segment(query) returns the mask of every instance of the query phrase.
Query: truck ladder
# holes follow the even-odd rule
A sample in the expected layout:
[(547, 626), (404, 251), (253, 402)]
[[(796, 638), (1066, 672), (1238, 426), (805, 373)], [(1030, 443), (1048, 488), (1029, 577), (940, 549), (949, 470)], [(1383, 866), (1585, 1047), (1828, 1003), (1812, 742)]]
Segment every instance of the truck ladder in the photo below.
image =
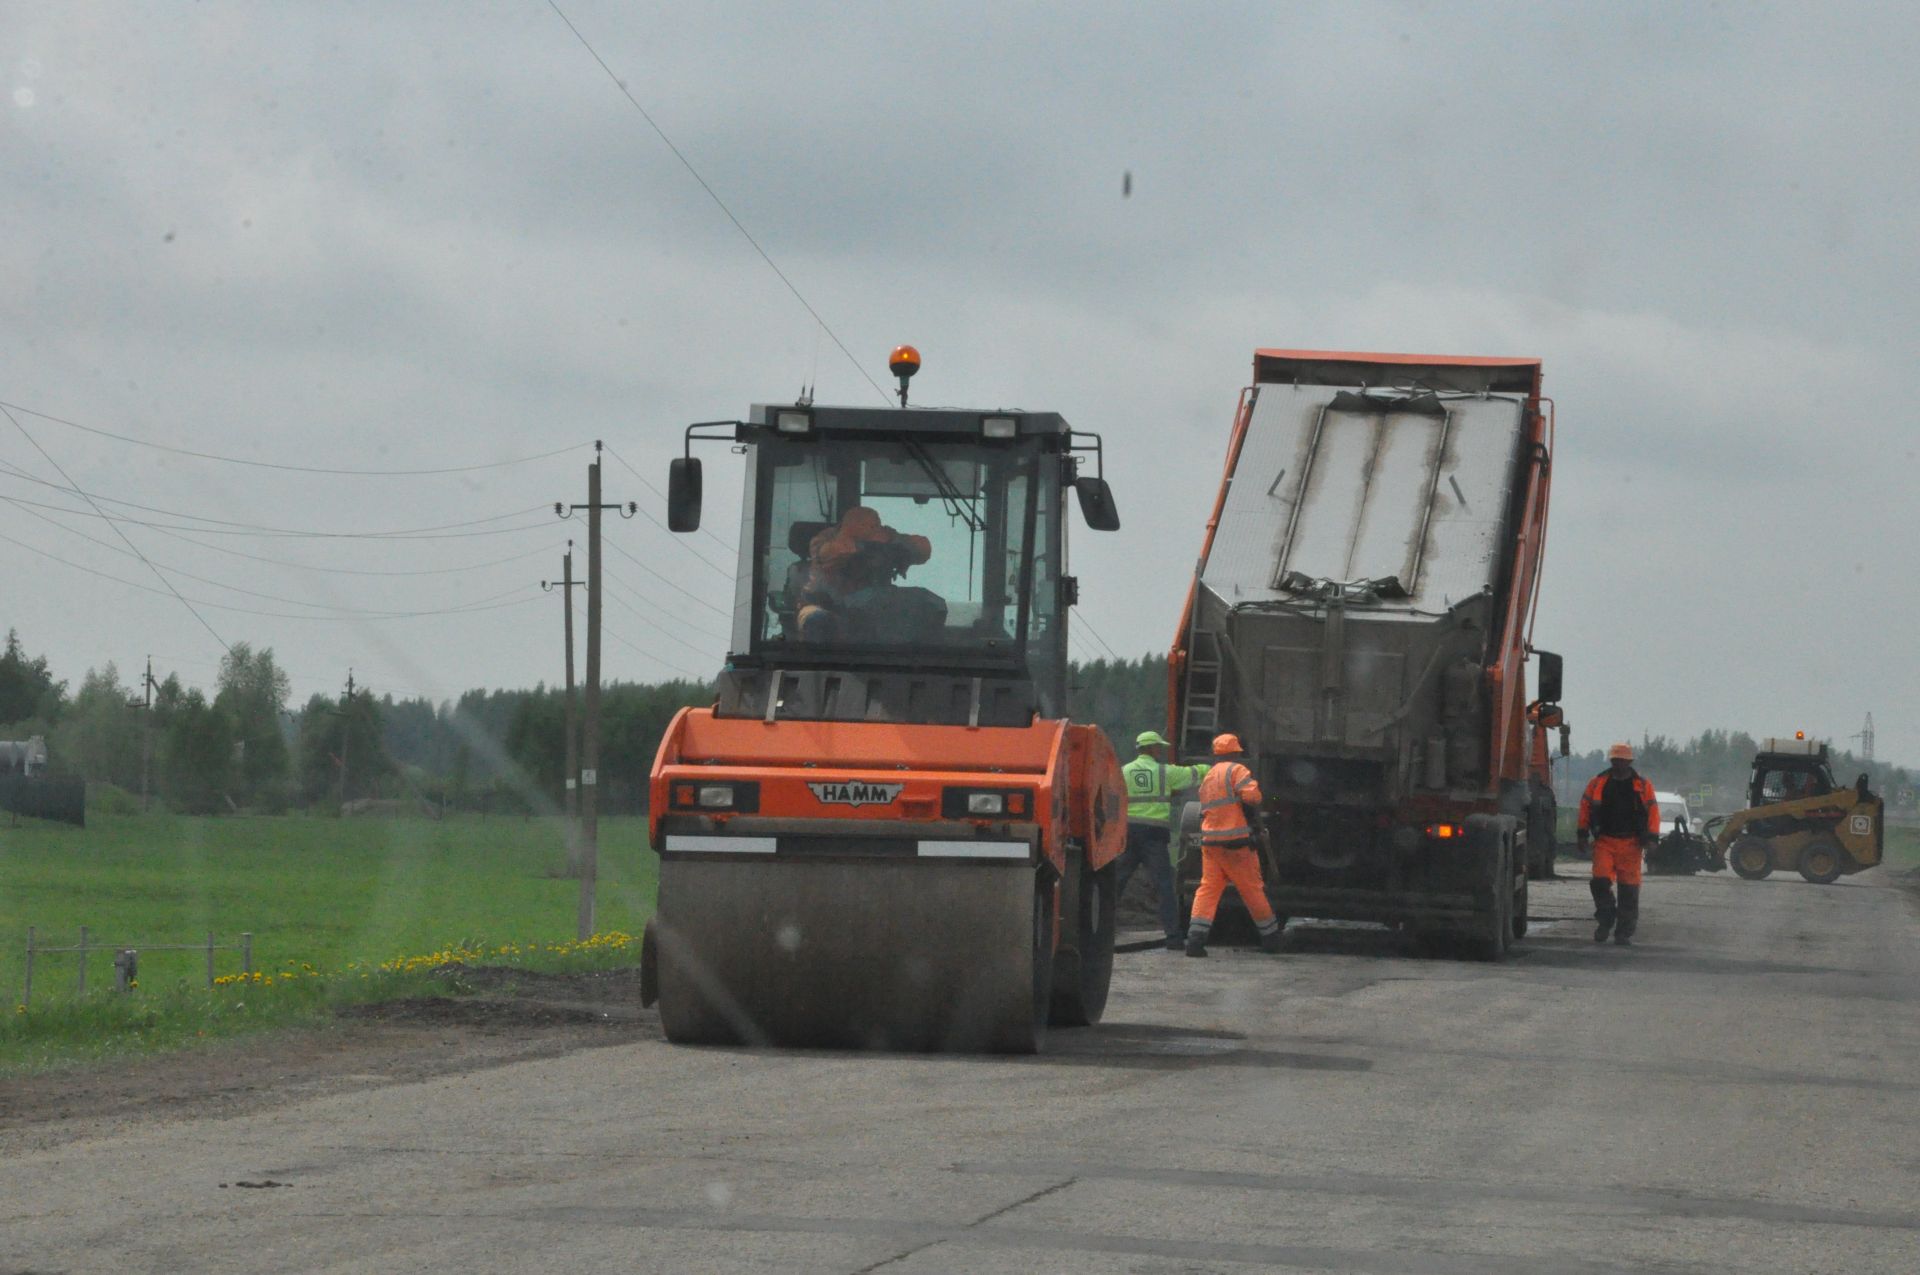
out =
[(1210, 754), (1212, 739), (1218, 728), (1218, 713), (1221, 690), (1221, 657), (1217, 636), (1212, 632), (1196, 628), (1192, 634), (1183, 700), (1179, 747), (1186, 756), (1206, 756)]

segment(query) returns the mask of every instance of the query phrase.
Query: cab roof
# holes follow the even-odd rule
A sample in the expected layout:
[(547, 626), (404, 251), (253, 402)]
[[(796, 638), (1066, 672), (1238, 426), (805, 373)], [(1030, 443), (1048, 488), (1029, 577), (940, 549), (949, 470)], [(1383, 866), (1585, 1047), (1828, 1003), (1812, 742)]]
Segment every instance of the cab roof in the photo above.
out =
[(1002, 409), (859, 407), (760, 403), (752, 406), (746, 424), (753, 427), (771, 428), (780, 412), (807, 412), (815, 429), (842, 432), (981, 435), (984, 419), (1012, 417), (1018, 421), (1017, 434), (1065, 437), (1073, 431), (1065, 419), (1057, 413)]

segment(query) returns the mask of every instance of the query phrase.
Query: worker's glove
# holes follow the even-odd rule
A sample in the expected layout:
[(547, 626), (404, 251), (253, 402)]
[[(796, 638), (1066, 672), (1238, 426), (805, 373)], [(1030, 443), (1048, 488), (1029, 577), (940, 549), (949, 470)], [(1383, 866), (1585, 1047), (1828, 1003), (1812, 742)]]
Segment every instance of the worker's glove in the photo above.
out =
[(1650, 850), (1658, 844), (1659, 839), (1657, 835), (1651, 834), (1643, 834), (1640, 840), (1640, 843), (1643, 850)]

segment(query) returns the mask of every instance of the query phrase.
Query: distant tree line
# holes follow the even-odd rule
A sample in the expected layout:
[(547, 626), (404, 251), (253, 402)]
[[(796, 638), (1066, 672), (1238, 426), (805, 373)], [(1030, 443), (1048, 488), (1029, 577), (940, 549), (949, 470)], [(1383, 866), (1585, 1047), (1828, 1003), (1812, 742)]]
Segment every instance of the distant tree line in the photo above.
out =
[[(48, 738), (51, 770), (109, 787), (101, 795), (117, 802), (140, 792), (143, 762), (155, 804), (190, 813), (324, 809), (362, 798), (412, 799), (439, 809), (519, 813), (553, 811), (564, 801), (564, 691), (540, 683), (529, 689), (476, 689), (441, 703), (361, 689), (351, 700), (318, 695), (290, 710), (288, 679), (271, 650), (237, 642), (223, 659), (210, 695), (170, 674), (156, 682), (150, 714), (135, 675), (131, 687), (113, 663), (87, 671), (75, 692), (53, 675), (45, 656), (28, 656), (17, 634), (9, 631), (0, 659), (0, 739)], [(707, 684), (681, 680), (653, 684), (614, 682), (602, 687), (599, 799), (608, 813), (644, 812), (647, 775), (667, 724), (682, 707), (709, 704), (714, 694)], [(1101, 659), (1070, 666), (1070, 713), (1103, 728), (1125, 760), (1139, 731), (1168, 729), (1165, 655), (1148, 653), (1136, 659)], [(1706, 806), (1715, 812), (1741, 805), (1757, 740), (1744, 732), (1714, 729), (1682, 742), (1659, 734), (1638, 743), (1638, 768), (1661, 789), (1706, 795)], [(1842, 783), (1866, 771), (1873, 787), (1898, 804), (1912, 804), (1915, 779), (1907, 769), (1835, 749), (1831, 765)], [(1605, 767), (1604, 748), (1595, 748), (1555, 762), (1564, 800), (1576, 799), (1580, 784)]]

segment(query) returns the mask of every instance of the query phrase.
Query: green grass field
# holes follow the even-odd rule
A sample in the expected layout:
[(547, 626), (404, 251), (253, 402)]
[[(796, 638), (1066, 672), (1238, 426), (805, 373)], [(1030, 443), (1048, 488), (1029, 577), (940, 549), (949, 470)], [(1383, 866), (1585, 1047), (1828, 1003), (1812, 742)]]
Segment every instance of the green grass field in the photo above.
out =
[[(422, 966), (359, 977), (381, 963), (464, 948), (521, 947), (507, 961), (542, 965), (538, 947), (574, 939), (578, 883), (565, 875), (561, 824), (554, 819), (344, 820), (328, 818), (196, 818), (157, 816), (94, 819), (85, 831), (31, 821), (0, 829), (0, 985), (11, 1013), (0, 1030), (0, 1070), (173, 1043), (324, 1013), (327, 1003), (400, 991)], [(35, 926), (39, 944), (74, 945), (84, 924), (92, 944), (202, 943), (211, 929), (223, 945), (251, 932), (255, 970), (281, 975), (272, 990), (257, 984), (206, 993), (203, 952), (149, 952), (140, 957), (139, 990), (125, 998), (100, 989), (77, 1001), (74, 955), (36, 957), (32, 1011), (20, 1015), (27, 927)], [(646, 847), (643, 819), (601, 821), (597, 931), (637, 935), (654, 908), (657, 859)], [(110, 949), (89, 958), (88, 988), (109, 989), (114, 981)], [(221, 975), (240, 972), (238, 952), (220, 952), (217, 967)], [(603, 961), (616, 953), (563, 954), (562, 963)], [(251, 997), (251, 1019), (218, 1012)]]

